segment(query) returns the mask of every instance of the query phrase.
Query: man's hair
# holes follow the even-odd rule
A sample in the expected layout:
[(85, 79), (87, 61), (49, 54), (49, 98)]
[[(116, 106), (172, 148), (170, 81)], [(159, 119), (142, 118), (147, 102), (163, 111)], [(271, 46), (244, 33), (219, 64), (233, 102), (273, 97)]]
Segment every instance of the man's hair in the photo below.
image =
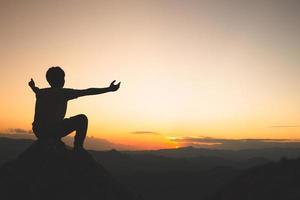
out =
[(48, 82), (51, 86), (52, 87), (60, 87), (64, 79), (65, 74), (63, 70), (64, 69), (62, 69), (58, 66), (54, 67), (51, 67), (47, 70), (46, 74), (46, 78)]

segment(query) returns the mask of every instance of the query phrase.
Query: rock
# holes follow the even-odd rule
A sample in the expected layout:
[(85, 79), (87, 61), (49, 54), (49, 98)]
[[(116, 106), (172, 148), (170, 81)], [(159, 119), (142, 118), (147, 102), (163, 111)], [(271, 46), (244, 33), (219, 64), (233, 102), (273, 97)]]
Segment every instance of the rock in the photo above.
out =
[(120, 184), (98, 163), (94, 159), (87, 151), (74, 152), (61, 141), (45, 141), (37, 140), (15, 160), (4, 164), (0, 169), (0, 189), (1, 199), (8, 200), (22, 199), (35, 200), (60, 200), (64, 199), (81, 200), (134, 200), (138, 198), (124, 186)]

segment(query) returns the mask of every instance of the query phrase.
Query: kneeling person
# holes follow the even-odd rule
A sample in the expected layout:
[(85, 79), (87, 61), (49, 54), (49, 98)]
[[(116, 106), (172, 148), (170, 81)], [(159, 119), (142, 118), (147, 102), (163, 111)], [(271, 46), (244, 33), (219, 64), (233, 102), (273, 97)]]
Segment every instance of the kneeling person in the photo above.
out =
[(36, 87), (34, 82), (31, 78), (29, 85), (35, 94), (36, 98), (34, 121), (32, 124), (32, 128), (35, 135), (40, 139), (60, 139), (63, 137), (68, 135), (74, 131), (76, 131), (74, 142), (74, 150), (79, 150), (83, 149), (83, 144), (86, 136), (88, 124), (88, 118), (84, 114), (80, 114), (69, 118), (64, 118), (66, 113), (68, 101), (83, 96), (101, 94), (103, 93), (116, 91), (120, 88), (120, 83), (114, 85), (115, 81), (112, 82), (109, 87), (103, 88), (91, 88), (82, 90), (76, 89), (71, 89), (63, 88), (65, 81), (65, 73), (59, 66), (49, 68), (46, 74), (46, 78), (51, 87), (47, 88), (40, 89)]

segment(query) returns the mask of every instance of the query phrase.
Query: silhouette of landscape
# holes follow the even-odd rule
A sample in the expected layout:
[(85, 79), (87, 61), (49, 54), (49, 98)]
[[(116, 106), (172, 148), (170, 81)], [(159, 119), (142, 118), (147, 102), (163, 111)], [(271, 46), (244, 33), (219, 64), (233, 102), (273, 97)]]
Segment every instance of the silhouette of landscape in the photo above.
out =
[[(2, 166), (0, 170), (1, 193), (12, 197), (6, 199), (16, 199), (22, 195), (33, 199), (45, 195), (44, 199), (59, 199), (64, 196), (69, 198), (73, 195), (73, 199), (77, 198), (96, 199), (101, 196), (105, 199), (156, 199), (160, 200), (167, 199), (196, 199), (200, 200), (231, 199), (283, 199), (279, 194), (285, 194), (291, 190), (293, 195), (286, 195), (288, 199), (297, 199), (298, 195), (297, 188), (299, 161), (300, 148), (275, 148), (233, 151), (229, 150), (219, 150), (201, 149), (190, 147), (145, 151), (119, 151), (115, 150), (105, 151), (88, 150), (86, 153), (80, 154), (73, 153), (70, 147), (59, 144), (60, 148), (46, 149), (29, 139), (13, 139), (5, 137), (0, 137), (0, 162)], [(52, 192), (50, 196), (46, 195), (51, 184), (56, 189), (57, 193)], [(82, 189), (73, 189), (80, 186), (74, 186), (72, 181), (84, 184)], [(108, 191), (113, 191), (121, 196), (112, 196), (116, 194), (107, 194)], [(275, 187), (279, 195), (273, 195)], [(17, 187), (22, 192), (14, 193)], [(86, 191), (91, 196), (84, 196)], [(58, 186), (56, 181), (61, 179)]]
[(300, 174), (299, 170), (300, 166), (300, 158), (296, 159), (288, 159), (284, 158), (277, 162), (272, 162), (246, 170), (239, 175), (231, 181), (223, 188), (210, 198), (212, 200), (237, 200), (241, 199), (256, 200), (263, 200), (267, 199), (280, 200), (284, 199), (287, 200), (293, 200), (300, 199)]

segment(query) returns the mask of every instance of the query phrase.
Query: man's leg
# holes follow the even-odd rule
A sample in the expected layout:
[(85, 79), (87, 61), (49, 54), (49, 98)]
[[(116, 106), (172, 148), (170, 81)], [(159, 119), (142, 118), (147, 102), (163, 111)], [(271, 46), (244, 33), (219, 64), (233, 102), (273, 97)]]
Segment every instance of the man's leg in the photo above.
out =
[(74, 116), (64, 120), (63, 123), (62, 127), (63, 129), (61, 137), (67, 136), (69, 134), (74, 131), (76, 131), (75, 137), (74, 140), (74, 148), (75, 150), (84, 148), (83, 147), (83, 144), (86, 136), (88, 124), (88, 119), (85, 114), (81, 114)]

